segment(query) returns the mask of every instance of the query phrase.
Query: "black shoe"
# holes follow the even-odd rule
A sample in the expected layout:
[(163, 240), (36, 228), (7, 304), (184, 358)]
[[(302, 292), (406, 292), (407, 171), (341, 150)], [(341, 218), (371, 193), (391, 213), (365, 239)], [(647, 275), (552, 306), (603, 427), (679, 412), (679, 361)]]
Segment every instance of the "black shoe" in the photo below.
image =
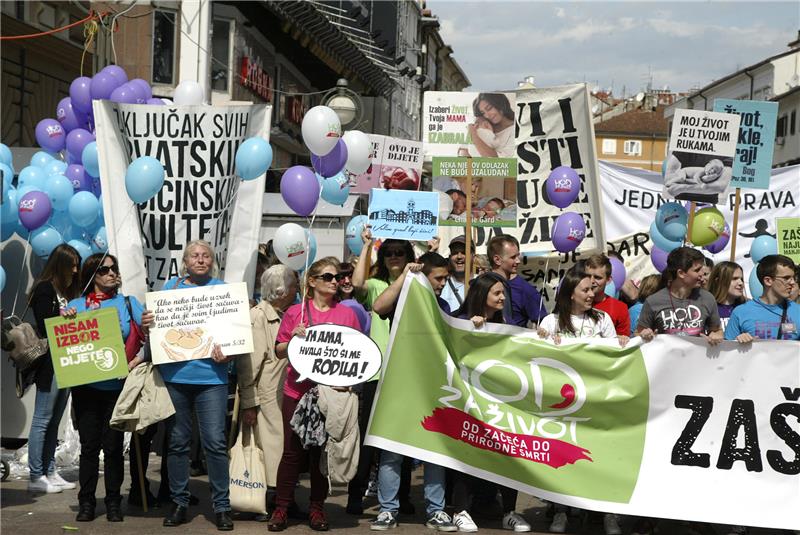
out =
[(234, 529), (234, 525), (230, 515), (230, 511), (224, 511), (222, 512), (216, 513), (215, 518), (218, 531), (231, 531)]
[(287, 514), (288, 518), (301, 521), (308, 520), (309, 516), (307, 512), (301, 510), (296, 502), (292, 502), (292, 503), (287, 509)]
[(352, 501), (348, 500), (346, 507), (346, 513), (352, 515), (358, 516), (363, 514), (363, 502), (359, 500)]
[[(142, 500), (140, 491), (135, 490), (131, 489), (127, 499), (128, 504), (134, 506), (142, 508)], [(146, 494), (146, 499), (148, 508), (160, 508), (161, 504), (161, 500), (148, 491)]]
[(78, 522), (89, 522), (95, 520), (95, 505), (84, 503), (79, 505), (79, 510), (75, 520)]
[(198, 505), (199, 503), (199, 498), (193, 495), (190, 495), (189, 500), (189, 504), (192, 505)]
[(106, 515), (107, 521), (112, 522), (123, 522), (123, 515), (121, 509), (121, 502), (115, 502), (113, 503), (108, 503), (106, 506)]
[(187, 508), (183, 506), (173, 503), (169, 513), (164, 519), (163, 524), (164, 527), (174, 527), (187, 522)]
[(406, 515), (415, 515), (415, 506), (409, 501), (405, 501), (400, 501), (399, 508), (399, 513)]

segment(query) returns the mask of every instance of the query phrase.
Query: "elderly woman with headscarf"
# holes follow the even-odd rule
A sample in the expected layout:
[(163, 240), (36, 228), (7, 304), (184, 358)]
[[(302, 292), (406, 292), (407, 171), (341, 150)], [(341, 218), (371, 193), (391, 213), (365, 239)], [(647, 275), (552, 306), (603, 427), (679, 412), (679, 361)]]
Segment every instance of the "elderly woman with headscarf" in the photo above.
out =
[(283, 428), (281, 407), (287, 359), (278, 359), (275, 353), (275, 343), (283, 313), (294, 302), (298, 287), (296, 274), (286, 266), (278, 264), (264, 271), (260, 279), (262, 301), (250, 310), (254, 350), (251, 354), (240, 355), (236, 363), (237, 367), (242, 422), (246, 425), (254, 426), (264, 455), (267, 487), (275, 487), (277, 472), (283, 450)]

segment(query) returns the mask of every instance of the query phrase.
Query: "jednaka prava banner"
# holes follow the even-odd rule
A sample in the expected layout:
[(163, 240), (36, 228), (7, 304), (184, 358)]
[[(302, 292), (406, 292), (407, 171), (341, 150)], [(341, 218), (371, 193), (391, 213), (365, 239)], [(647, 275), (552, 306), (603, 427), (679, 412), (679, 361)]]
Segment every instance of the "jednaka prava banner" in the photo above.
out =
[[(243, 182), (235, 173), (235, 156), (238, 146), (248, 137), (259, 136), (268, 140), (271, 107), (266, 105), (192, 106), (151, 106), (95, 101), (97, 140), (103, 190), (116, 193), (102, 196), (110, 251), (118, 257), (123, 275), (123, 291), (143, 299), (145, 291), (158, 291), (168, 279), (178, 274), (183, 247), (191, 240), (206, 239), (214, 247), (221, 277), (230, 282), (252, 281), (255, 274), (255, 258), (262, 213), (264, 177)], [(148, 202), (136, 206), (125, 194), (125, 172), (131, 161), (142, 156), (152, 156), (163, 164), (166, 175), (164, 185), (157, 195)]]
[(407, 276), (402, 290), (365, 443), (447, 467), (564, 504), (603, 512), (788, 529), (800, 529), (797, 505), (800, 501), (800, 366), (798, 342), (761, 341), (745, 346), (730, 341), (712, 349), (701, 339), (659, 335), (651, 343), (620, 348), (616, 339), (564, 341), (558, 346), (539, 340), (534, 331), (493, 323), (476, 330), (471, 322), (443, 315), (424, 276)]

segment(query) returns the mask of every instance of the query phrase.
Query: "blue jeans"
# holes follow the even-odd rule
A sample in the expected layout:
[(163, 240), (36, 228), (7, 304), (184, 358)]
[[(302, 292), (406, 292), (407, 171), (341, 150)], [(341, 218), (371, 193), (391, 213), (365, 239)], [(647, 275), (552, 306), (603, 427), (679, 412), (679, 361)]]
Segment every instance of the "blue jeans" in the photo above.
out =
[[(399, 510), (399, 500), (398, 495), (401, 478), (400, 474), (403, 456), (393, 452), (383, 450), (380, 454), (380, 461), (378, 475), (378, 498), (381, 512), (387, 511), (397, 514)], [(426, 503), (426, 512), (429, 517), (438, 511), (444, 510), (445, 504), (445, 468), (425, 461), (424, 466), (424, 495)]]
[(55, 461), (54, 456), (57, 445), (59, 425), (69, 397), (70, 389), (58, 389), (54, 374), (49, 392), (36, 389), (35, 404), (28, 441), (28, 460), (30, 475), (32, 481), (44, 475), (55, 473)]
[(167, 430), (169, 438), (168, 457), (167, 461), (171, 498), (177, 504), (185, 507), (189, 506), (190, 448), (192, 429), (192, 410), (196, 415), (200, 437), (205, 454), (214, 512), (230, 511), (229, 490), (229, 470), (225, 429), (226, 425), (228, 384), (210, 385), (184, 384), (167, 382), (166, 386), (175, 409), (175, 414), (167, 420)]

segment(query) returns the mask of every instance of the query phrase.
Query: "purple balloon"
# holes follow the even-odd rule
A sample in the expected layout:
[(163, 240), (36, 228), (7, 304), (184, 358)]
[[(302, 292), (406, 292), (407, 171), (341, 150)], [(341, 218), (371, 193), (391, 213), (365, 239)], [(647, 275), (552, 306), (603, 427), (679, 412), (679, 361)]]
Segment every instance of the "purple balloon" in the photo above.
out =
[(86, 173), (83, 165), (73, 164), (68, 166), (64, 173), (67, 178), (72, 184), (75, 193), (82, 191), (93, 191), (92, 177)]
[(719, 237), (719, 238), (710, 244), (705, 246), (704, 249), (705, 249), (713, 254), (717, 254), (726, 248), (728, 243), (730, 239), (730, 230), (729, 226), (726, 221), (723, 232)]
[(128, 77), (124, 69), (117, 65), (112, 64), (105, 67), (100, 71), (112, 75), (119, 81), (119, 85), (123, 84), (128, 82)]
[(23, 226), (30, 231), (37, 229), (45, 223), (51, 215), (52, 207), (49, 197), (46, 193), (39, 191), (30, 191), (19, 200), (19, 219)]
[(129, 81), (129, 84), (139, 91), (142, 96), (142, 101), (145, 102), (151, 98), (152, 98), (152, 90), (149, 84), (144, 80), (140, 78), (136, 78)]
[(53, 119), (43, 119), (37, 125), (35, 129), (35, 138), (40, 147), (50, 152), (58, 152), (64, 149), (67, 135), (59, 122)]
[(574, 212), (566, 212), (558, 217), (553, 228), (552, 237), (552, 242), (555, 249), (560, 252), (570, 252), (576, 249), (585, 238), (586, 228), (584, 220), (582, 216)]
[(626, 270), (623, 263), (615, 257), (609, 257), (612, 267), (612, 279), (616, 289), (618, 290), (622, 288), (626, 278)]
[(309, 216), (315, 209), (319, 200), (320, 190), (319, 183), (313, 171), (307, 167), (301, 166), (295, 166), (288, 169), (282, 176), (280, 186), (281, 194), (284, 200), (291, 209), (300, 216)]
[(91, 85), (91, 95), (92, 99), (109, 99), (112, 92), (124, 82), (120, 80), (109, 72), (101, 71), (92, 78)]
[(312, 165), (318, 174), (325, 178), (332, 177), (341, 172), (345, 165), (347, 160), (348, 154), (346, 145), (342, 139), (339, 140), (332, 150), (326, 155), (320, 156), (313, 154), (311, 156)]
[(56, 111), (56, 117), (66, 132), (69, 132), (77, 128), (85, 128), (88, 123), (88, 119), (84, 113), (78, 111), (73, 107), (70, 97), (64, 97), (58, 104)]
[(91, 78), (85, 76), (74, 79), (70, 86), (70, 99), (75, 110), (84, 114), (88, 114), (92, 109), (91, 84)]
[(662, 272), (666, 268), (667, 264), (668, 253), (662, 250), (657, 247), (653, 246), (650, 253), (650, 259), (653, 265), (657, 271)]
[(154, 98), (149, 98), (146, 103), (150, 105), (165, 105), (165, 104), (162, 99), (153, 97)]
[(545, 183), (547, 195), (551, 203), (559, 208), (565, 208), (577, 199), (581, 187), (579, 174), (571, 168), (564, 166), (559, 166), (550, 173)]
[(79, 128), (70, 132), (66, 137), (66, 148), (69, 154), (79, 162), (81, 161), (82, 154), (84, 147), (95, 140), (95, 136), (85, 129)]
[(126, 83), (114, 89), (109, 98), (113, 101), (119, 103), (133, 104), (138, 102), (139, 94), (130, 84)]

